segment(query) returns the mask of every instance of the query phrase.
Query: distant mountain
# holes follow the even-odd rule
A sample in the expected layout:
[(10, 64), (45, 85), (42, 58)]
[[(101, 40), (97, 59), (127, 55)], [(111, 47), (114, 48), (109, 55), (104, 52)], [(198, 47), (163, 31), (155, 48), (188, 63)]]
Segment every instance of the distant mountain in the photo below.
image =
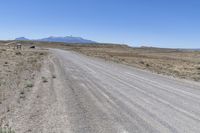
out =
[(50, 37), (38, 40), (40, 41), (53, 42), (59, 42), (74, 43), (97, 43), (95, 42), (90, 40), (84, 39), (80, 37), (77, 37), (68, 36), (64, 37)]
[(25, 41), (30, 40), (24, 37), (20, 37), (18, 38), (17, 38), (14, 40)]
[[(70, 36), (62, 37), (55, 37), (51, 36), (51, 37), (41, 39), (37, 39), (33, 41), (37, 41), (52, 42), (57, 42), (72, 43), (95, 43), (97, 42), (93, 41), (81, 38), (82, 37), (74, 37)], [(29, 39), (22, 37), (14, 39), (17, 40), (23, 40), (21, 41), (25, 40), (23, 41), (28, 40), (29, 40)]]

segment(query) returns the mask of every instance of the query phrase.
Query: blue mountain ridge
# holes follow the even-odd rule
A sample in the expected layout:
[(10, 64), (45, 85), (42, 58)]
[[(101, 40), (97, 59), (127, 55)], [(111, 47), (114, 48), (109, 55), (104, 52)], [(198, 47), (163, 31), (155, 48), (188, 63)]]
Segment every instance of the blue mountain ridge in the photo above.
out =
[(30, 40), (30, 41), (36, 41), (51, 42), (57, 42), (72, 43), (97, 43), (97, 42), (90, 40), (89, 40), (79, 37), (68, 36), (64, 37), (55, 37), (51, 36), (51, 37), (39, 39), (35, 39), (35, 40), (34, 39), (30, 39), (23, 37), (16, 38), (15, 40), (24, 41)]

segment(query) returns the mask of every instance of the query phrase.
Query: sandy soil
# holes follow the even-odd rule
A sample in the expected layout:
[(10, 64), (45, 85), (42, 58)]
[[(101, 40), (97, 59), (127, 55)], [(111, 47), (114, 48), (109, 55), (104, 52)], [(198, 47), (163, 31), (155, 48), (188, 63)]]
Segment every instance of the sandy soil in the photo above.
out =
[(63, 80), (60, 76), (59, 69), (57, 63), (57, 59), (51, 54), (47, 50), (39, 48), (33, 49), (29, 49), (29, 46), (23, 46), (23, 50), (14, 50), (3, 45), (0, 48), (0, 113), (0, 128), (6, 129), (11, 128), (13, 132), (20, 133), (53, 133), (58, 132), (60, 133), (65, 132), (70, 133), (69, 126), (67, 119), (66, 112), (67, 110), (63, 107), (63, 103), (65, 99), (65, 95), (63, 92), (66, 86), (63, 86)]
[(21, 108), (22, 105), (26, 100), (31, 92), (34, 86), (36, 79), (35, 79), (40, 71), (42, 64), (43, 59), (47, 56), (47, 55), (46, 51), (36, 50), (32, 50), (25, 48), (22, 50), (13, 50), (13, 49), (2, 46), (0, 46), (0, 127), (6, 128), (7, 127), (11, 127), (9, 120), (9, 116), (14, 114), (17, 108)]

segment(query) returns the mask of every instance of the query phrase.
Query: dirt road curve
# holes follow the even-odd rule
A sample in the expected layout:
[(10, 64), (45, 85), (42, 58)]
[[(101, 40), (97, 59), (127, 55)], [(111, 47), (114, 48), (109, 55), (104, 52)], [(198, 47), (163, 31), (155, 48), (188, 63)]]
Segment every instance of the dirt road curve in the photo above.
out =
[(62, 107), (66, 109), (66, 116), (69, 123), (70, 132), (79, 133), (155, 133), (159, 132), (166, 133), (200, 133), (200, 84), (192, 82), (177, 80), (172, 78), (156, 75), (151, 73), (121, 65), (103, 61), (103, 60), (87, 57), (73, 52), (51, 49), (50, 51), (58, 57), (59, 61), (58, 65), (60, 73), (63, 79), (63, 85), (66, 88), (61, 92), (65, 97)]

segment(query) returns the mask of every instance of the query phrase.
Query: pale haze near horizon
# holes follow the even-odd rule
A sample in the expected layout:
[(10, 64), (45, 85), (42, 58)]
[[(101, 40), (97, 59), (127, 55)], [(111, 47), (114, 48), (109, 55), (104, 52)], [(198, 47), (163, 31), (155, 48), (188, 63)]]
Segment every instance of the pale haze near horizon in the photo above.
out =
[(69, 35), (80, 37), (99, 42), (127, 44), (134, 46), (148, 46), (159, 47), (182, 48), (200, 48), (199, 41), (200, 43), (200, 8), (200, 1), (194, 0), (189, 1), (179, 0), (170, 0), (166, 1), (154, 0), (149, 1), (145, 0), (66, 0), (11, 0), (3, 0), (0, 4), (0, 40), (7, 40), (14, 39), (18, 37), (24, 37), (33, 39), (44, 38), (50, 36), (71, 36)]

